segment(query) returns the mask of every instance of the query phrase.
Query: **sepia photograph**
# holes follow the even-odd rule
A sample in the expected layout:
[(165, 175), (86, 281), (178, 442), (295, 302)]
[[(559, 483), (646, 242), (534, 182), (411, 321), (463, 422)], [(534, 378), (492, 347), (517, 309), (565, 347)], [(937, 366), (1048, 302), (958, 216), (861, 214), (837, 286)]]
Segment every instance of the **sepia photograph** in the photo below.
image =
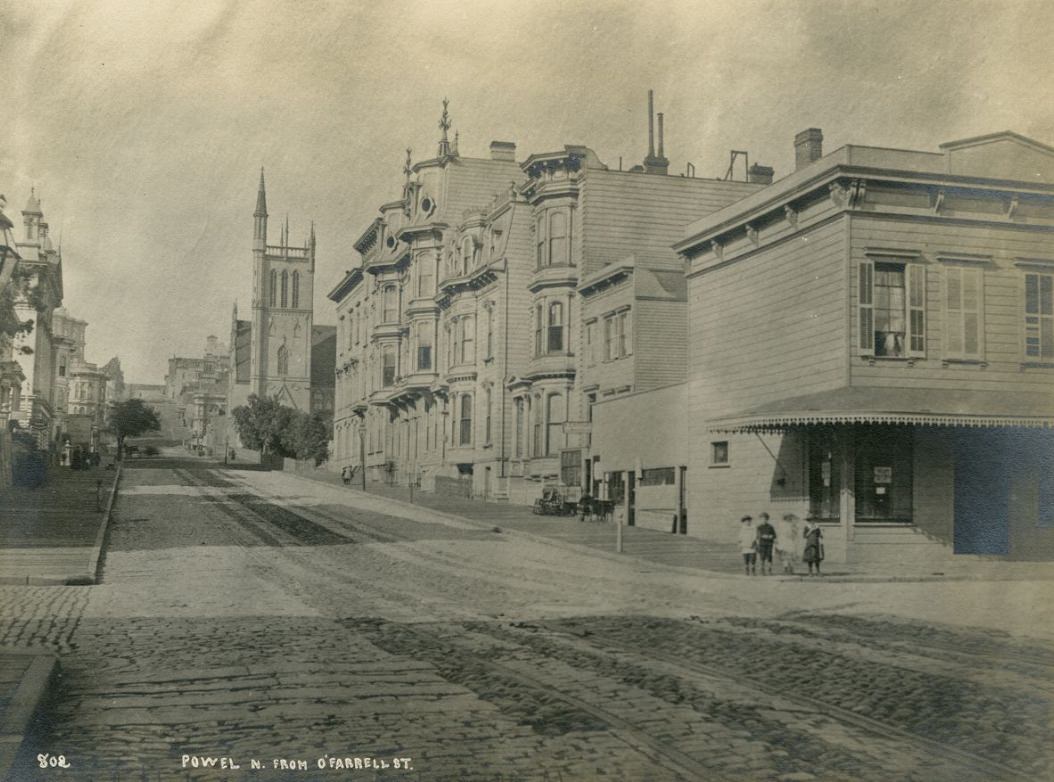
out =
[(392, 782), (1038, 782), (1054, 775), (1054, 2), (1039, 0), (0, 0), (0, 779), (15, 782), (353, 781)]

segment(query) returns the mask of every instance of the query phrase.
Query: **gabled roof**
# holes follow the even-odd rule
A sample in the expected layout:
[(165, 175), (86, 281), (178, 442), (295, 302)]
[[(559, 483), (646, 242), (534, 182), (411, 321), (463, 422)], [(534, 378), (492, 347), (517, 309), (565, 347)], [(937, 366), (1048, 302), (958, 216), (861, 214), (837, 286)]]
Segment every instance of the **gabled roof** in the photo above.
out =
[(955, 150), (992, 143), (999, 141), (1012, 141), (1049, 154), (1054, 154), (1054, 147), (1042, 143), (1012, 131), (1007, 130), (940, 144), (939, 148), (943, 150)]

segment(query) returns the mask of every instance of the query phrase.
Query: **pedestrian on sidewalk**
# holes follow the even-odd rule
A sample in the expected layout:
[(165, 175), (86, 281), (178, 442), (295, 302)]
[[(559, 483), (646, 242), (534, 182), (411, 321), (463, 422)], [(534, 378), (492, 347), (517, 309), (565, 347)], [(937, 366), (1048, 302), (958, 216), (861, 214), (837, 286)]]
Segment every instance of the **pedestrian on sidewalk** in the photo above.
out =
[(757, 527), (757, 550), (763, 575), (772, 575), (773, 557), (773, 550), (777, 540), (777, 532), (770, 522), (770, 518), (768, 512), (762, 512), (759, 516), (760, 523)]
[(341, 471), (341, 475), (344, 486), (350, 485), (351, 480), (352, 476), (351, 472), (351, 468), (349, 465), (345, 465)]
[(746, 575), (756, 575), (756, 563), (757, 533), (754, 527), (752, 517), (748, 515), (741, 517), (739, 536), (740, 550), (743, 557), (745, 570)]
[(781, 562), (783, 573), (789, 575), (793, 574), (799, 557), (800, 545), (802, 538), (798, 522), (798, 517), (792, 513), (786, 513), (781, 521), (777, 526), (777, 535), (776, 550)]
[(824, 558), (823, 532), (816, 519), (811, 516), (807, 518), (803, 534), (805, 545), (803, 558), (808, 567), (809, 576), (813, 575), (814, 566), (817, 577), (821, 575), (821, 563)]

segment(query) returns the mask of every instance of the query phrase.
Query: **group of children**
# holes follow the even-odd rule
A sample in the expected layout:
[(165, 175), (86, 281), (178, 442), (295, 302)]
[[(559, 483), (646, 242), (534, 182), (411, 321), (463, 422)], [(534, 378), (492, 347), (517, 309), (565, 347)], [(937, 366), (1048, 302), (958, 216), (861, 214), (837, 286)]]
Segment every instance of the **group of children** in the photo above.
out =
[[(778, 554), (784, 574), (792, 574), (799, 557), (808, 565), (808, 575), (820, 575), (820, 564), (824, 557), (823, 535), (820, 527), (812, 517), (807, 519), (804, 527), (799, 533), (798, 518), (794, 514), (786, 513), (776, 529), (770, 521), (769, 513), (763, 512), (759, 516), (759, 523), (755, 527), (752, 516), (746, 515), (741, 518), (739, 539), (746, 575), (756, 575), (756, 565), (760, 558), (763, 576), (772, 574), (774, 552)], [(800, 546), (804, 540), (804, 550)]]

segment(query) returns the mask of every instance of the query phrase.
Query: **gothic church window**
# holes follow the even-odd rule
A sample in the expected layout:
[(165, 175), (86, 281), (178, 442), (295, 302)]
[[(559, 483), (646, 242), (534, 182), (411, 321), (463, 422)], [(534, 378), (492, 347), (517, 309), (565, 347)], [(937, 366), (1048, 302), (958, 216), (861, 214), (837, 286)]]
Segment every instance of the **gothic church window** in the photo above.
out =
[(284, 378), (288, 374), (288, 368), (289, 352), (286, 346), (284, 345), (279, 347), (277, 354), (278, 374)]
[(277, 302), (277, 270), (271, 270), (269, 277), (270, 278), (269, 291), (269, 300), (271, 306), (275, 306)]
[(288, 286), (289, 280), (287, 271), (283, 271), (281, 275), (281, 307), (285, 309), (288, 305)]
[(300, 276), (298, 271), (294, 271), (292, 277), (292, 308), (299, 308), (300, 286)]

